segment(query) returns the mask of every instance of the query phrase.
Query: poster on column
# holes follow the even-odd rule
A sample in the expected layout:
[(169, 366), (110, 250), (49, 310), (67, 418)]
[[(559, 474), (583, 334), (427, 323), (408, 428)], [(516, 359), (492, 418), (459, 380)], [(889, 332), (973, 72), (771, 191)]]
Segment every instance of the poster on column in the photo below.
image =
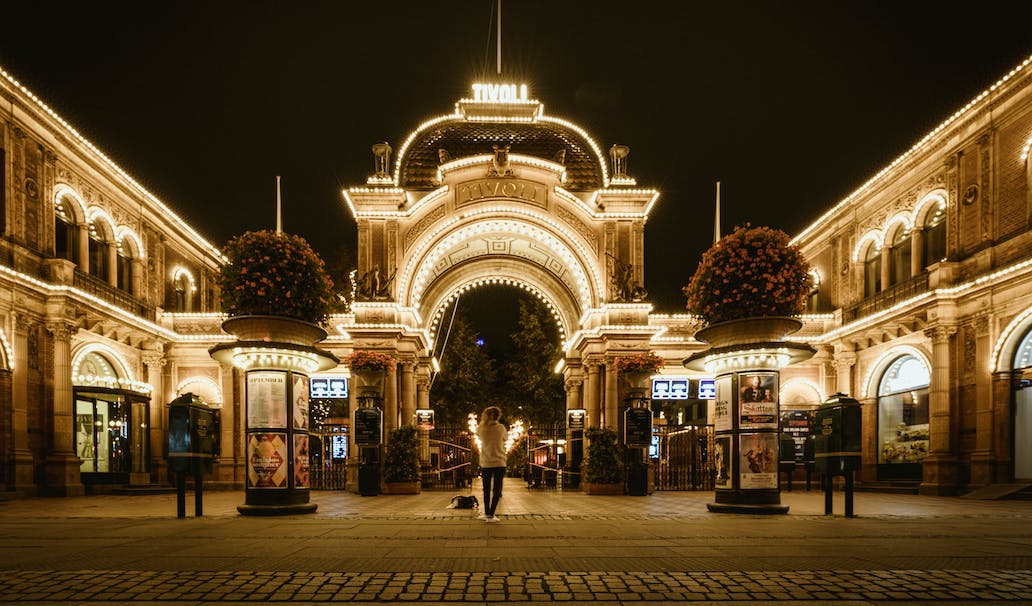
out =
[(286, 373), (274, 371), (255, 371), (247, 374), (247, 422), (249, 428), (283, 428), (287, 427)]
[(779, 424), (778, 412), (778, 376), (776, 372), (750, 372), (739, 374), (739, 381), (740, 429), (777, 429)]
[(722, 435), (715, 438), (714, 447), (714, 462), (716, 475), (715, 480), (715, 487), (718, 488), (728, 489), (732, 487), (731, 483), (731, 479), (733, 472), (732, 463), (733, 465), (731, 435)]
[(248, 463), (247, 484), (249, 488), (287, 488), (288, 466), (287, 433), (276, 432), (272, 433), (248, 434)]
[(294, 488), (310, 488), (310, 473), (309, 468), (310, 464), (309, 451), (309, 436), (305, 434), (299, 434), (295, 433), (292, 437), (294, 445)]
[(714, 401), (713, 416), (713, 420), (714, 430), (718, 432), (723, 431), (730, 431), (732, 428), (732, 419), (731, 415), (732, 405), (732, 394), (731, 375), (720, 377), (716, 380), (716, 397)]
[(294, 403), (293, 414), (293, 428), (307, 430), (309, 426), (309, 403), (310, 399), (309, 384), (309, 378), (303, 375), (295, 375), (292, 394)]
[(778, 433), (763, 433), (739, 434), (740, 444), (738, 467), (740, 474), (739, 489), (776, 489), (778, 485)]

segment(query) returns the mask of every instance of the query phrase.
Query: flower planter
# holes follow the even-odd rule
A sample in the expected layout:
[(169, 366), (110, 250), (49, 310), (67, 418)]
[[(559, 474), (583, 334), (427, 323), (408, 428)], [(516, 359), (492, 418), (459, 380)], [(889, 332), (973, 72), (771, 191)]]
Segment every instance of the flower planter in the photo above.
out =
[(384, 386), (387, 372), (381, 369), (358, 369), (352, 368), (351, 373), (353, 380), (355, 391), (359, 397), (378, 397), (382, 396)]
[(327, 332), (318, 325), (289, 317), (269, 315), (246, 315), (227, 318), (222, 325), (224, 331), (235, 336), (239, 341), (254, 341), (286, 343), (303, 346), (311, 346), (315, 343), (326, 338)]
[(629, 389), (637, 391), (647, 390), (651, 385), (651, 380), (654, 373), (650, 372), (641, 372), (632, 371), (628, 372), (622, 372), (620, 375), (626, 383)]
[(794, 318), (781, 316), (769, 316), (738, 319), (712, 324), (696, 332), (695, 338), (716, 348), (754, 343), (775, 342), (783, 341), (784, 337), (797, 331), (802, 327), (802, 322)]
[(582, 485), (582, 490), (585, 494), (594, 495), (622, 495), (624, 491), (624, 487), (623, 483), (594, 483), (584, 482)]
[(397, 495), (404, 494), (420, 494), (420, 484), (417, 480), (413, 482), (384, 482), (384, 493)]

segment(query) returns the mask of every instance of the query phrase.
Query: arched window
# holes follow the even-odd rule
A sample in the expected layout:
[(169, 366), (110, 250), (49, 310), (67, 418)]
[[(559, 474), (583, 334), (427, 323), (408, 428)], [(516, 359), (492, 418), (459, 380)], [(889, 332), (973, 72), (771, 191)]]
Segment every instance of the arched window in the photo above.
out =
[(108, 275), (109, 267), (109, 244), (99, 232), (91, 225), (88, 236), (89, 240), (89, 271), (90, 275), (106, 280)]
[(883, 374), (878, 387), (878, 447), (879, 479), (921, 479), (920, 461), (929, 453), (929, 413), (928, 406), (930, 374), (924, 362), (914, 355), (906, 354), (892, 361)]
[(871, 297), (881, 290), (881, 253), (873, 242), (868, 247), (866, 252), (864, 264), (864, 297)]
[(173, 274), (171, 300), (171, 309), (177, 313), (188, 313), (194, 311), (194, 298), (195, 285), (193, 277), (186, 269), (179, 268)]
[(63, 206), (68, 203), (63, 201), (59, 197), (55, 207), (55, 256), (79, 264), (78, 253), (78, 237), (79, 231), (72, 214)]
[(923, 228), (924, 232), (922, 256), (922, 267), (926, 268), (931, 265), (944, 260), (946, 256), (946, 235), (945, 206), (940, 203), (937, 207), (929, 212), (926, 217)]
[(911, 233), (901, 226), (894, 232), (889, 253), (890, 257), (889, 278), (889, 285), (897, 284), (904, 281), (910, 277), (911, 265)]
[(80, 472), (84, 474), (103, 474), (110, 479), (111, 473), (118, 482), (128, 482), (130, 473), (144, 473), (150, 470), (149, 406), (150, 396), (133, 391), (128, 380), (110, 359), (96, 351), (90, 351), (74, 360), (72, 371), (73, 394), (75, 402), (76, 453), (80, 459)]
[(116, 257), (117, 269), (117, 287), (122, 290), (132, 293), (133, 277), (133, 260), (129, 251), (126, 246), (119, 244)]
[[(1014, 478), (1026, 480), (1032, 477), (1032, 387), (1025, 386), (1014, 392)], [(1013, 367), (1015, 370), (1024, 369), (1027, 377), (1027, 369), (1032, 368), (1032, 329), (1024, 337), (1015, 354)]]

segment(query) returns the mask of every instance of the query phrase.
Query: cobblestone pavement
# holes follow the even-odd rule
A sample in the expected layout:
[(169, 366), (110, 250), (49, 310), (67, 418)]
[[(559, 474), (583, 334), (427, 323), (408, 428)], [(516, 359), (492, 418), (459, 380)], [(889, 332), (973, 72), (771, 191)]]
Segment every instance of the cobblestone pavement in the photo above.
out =
[(234, 508), (243, 502), (243, 492), (208, 492), (202, 518), (193, 517), (193, 495), (188, 495), (188, 519), (175, 519), (175, 495), (117, 496), (0, 501), (0, 602), (42, 604), (368, 603), (404, 601), (475, 604), (518, 601), (632, 603), (740, 603), (845, 604), (1032, 603), (1032, 502), (856, 493), (856, 519), (843, 518), (842, 493), (836, 494), (836, 516), (823, 516), (823, 496), (817, 492), (782, 492), (782, 502), (791, 507), (788, 516), (713, 514), (705, 508), (713, 493), (658, 493), (645, 497), (588, 496), (578, 492), (535, 492), (509, 482), (499, 510), (503, 522), (489, 525), (475, 519), (476, 511), (445, 509), (453, 493), (367, 497), (344, 493), (312, 493), (319, 508), (315, 514), (269, 518), (239, 516)]

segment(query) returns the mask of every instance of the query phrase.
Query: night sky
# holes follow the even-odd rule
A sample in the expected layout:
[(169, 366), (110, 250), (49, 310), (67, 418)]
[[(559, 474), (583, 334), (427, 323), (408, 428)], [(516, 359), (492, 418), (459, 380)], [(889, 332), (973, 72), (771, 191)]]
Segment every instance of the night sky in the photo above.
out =
[[(504, 0), (503, 5), (503, 80), (529, 83), (531, 96), (544, 102), (546, 113), (582, 125), (605, 150), (615, 143), (630, 145), (629, 172), (642, 186), (659, 188), (663, 194), (646, 227), (646, 285), (659, 312), (683, 312), (682, 290), (712, 239), (715, 181), (721, 181), (723, 230), (747, 221), (797, 233), (1032, 52), (1032, 2), (978, 2), (960, 10), (951, 3), (911, 1), (724, 2)], [(0, 64), (217, 246), (244, 230), (275, 227), (275, 175), (283, 176), (284, 229), (305, 236), (327, 260), (355, 241), (355, 227), (339, 193), (343, 187), (362, 184), (374, 168), (370, 145), (385, 139), (397, 150), (408, 133), (426, 119), (449, 112), (473, 81), (494, 73), (493, 0), (396, 2), (230, 1), (11, 2), (0, 11)]]

